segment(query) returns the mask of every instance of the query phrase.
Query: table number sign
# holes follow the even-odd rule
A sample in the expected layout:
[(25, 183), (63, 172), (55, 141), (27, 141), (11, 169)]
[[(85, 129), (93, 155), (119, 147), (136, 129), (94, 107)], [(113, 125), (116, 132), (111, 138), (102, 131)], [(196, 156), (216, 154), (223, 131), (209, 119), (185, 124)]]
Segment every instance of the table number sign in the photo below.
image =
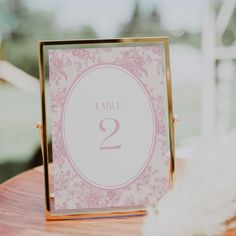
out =
[[(84, 218), (144, 214), (146, 206), (156, 205), (161, 197), (168, 191), (173, 172), (174, 154), (173, 119), (171, 94), (168, 38), (127, 38), (123, 39), (56, 41), (44, 41), (39, 43), (39, 53), (42, 108), (42, 152), (44, 160), (47, 219)], [(48, 95), (46, 96), (45, 81), (48, 77)], [(49, 139), (53, 140), (50, 151), (48, 143)], [(49, 169), (49, 158), (53, 160)], [(52, 168), (52, 173), (48, 170)]]

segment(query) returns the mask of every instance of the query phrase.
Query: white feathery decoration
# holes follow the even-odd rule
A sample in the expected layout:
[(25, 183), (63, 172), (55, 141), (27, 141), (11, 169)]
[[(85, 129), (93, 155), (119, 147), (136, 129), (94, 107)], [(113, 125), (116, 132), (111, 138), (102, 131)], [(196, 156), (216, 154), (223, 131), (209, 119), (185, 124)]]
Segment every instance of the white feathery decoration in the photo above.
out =
[(153, 210), (149, 210), (143, 226), (143, 236), (189, 236), (204, 235), (208, 236), (219, 235), (226, 231), (227, 226), (223, 223), (236, 215), (236, 130), (228, 134), (217, 133), (207, 138), (203, 138), (194, 146), (194, 150), (192, 158), (188, 159), (184, 169), (184, 173), (181, 177), (176, 179), (173, 189), (166, 194), (160, 201), (157, 207), (158, 215)]

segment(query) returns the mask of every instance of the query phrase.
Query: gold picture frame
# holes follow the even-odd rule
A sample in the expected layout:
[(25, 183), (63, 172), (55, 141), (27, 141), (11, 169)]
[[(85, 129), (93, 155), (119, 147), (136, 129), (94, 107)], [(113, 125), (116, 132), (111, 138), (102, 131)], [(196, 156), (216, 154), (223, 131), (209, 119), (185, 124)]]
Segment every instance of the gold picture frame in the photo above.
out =
[(175, 167), (175, 156), (174, 133), (174, 126), (175, 120), (173, 114), (173, 112), (171, 82), (170, 61), (168, 37), (144, 37), (140, 38), (125, 38), (103, 39), (75, 40), (73, 40), (40, 41), (38, 44), (39, 71), (40, 83), (41, 109), (42, 115), (42, 122), (39, 122), (37, 126), (40, 131), (41, 146), (44, 169), (45, 191), (46, 215), (46, 220), (80, 219), (96, 218), (101, 217), (128, 216), (143, 215), (147, 212), (145, 208), (138, 209), (120, 209), (116, 210), (112, 209), (108, 209), (99, 211), (86, 211), (82, 212), (74, 211), (54, 211), (54, 194), (51, 188), (50, 172), (48, 139), (47, 130), (46, 100), (45, 80), (46, 80), (45, 72), (46, 71), (44, 49), (49, 46), (55, 47), (53, 46), (74, 45), (114, 45), (133, 44), (137, 45), (142, 44), (152, 44), (159, 43), (163, 44), (165, 57), (165, 66), (166, 64), (165, 72), (167, 92), (167, 97), (169, 133), (169, 142), (170, 152), (169, 186), (171, 189), (173, 182)]

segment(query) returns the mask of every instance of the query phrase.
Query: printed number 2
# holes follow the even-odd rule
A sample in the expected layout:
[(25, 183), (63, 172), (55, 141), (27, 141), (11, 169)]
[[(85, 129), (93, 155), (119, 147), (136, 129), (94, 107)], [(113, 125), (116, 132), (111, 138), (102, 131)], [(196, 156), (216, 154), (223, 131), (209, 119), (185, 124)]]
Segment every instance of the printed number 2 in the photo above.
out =
[(111, 118), (104, 118), (106, 119), (101, 120), (99, 124), (99, 127), (102, 132), (106, 132), (108, 130), (104, 128), (104, 122), (105, 122), (109, 120), (114, 122), (114, 128), (115, 129), (111, 130), (111, 132), (102, 142), (100, 146), (100, 150), (115, 149), (117, 149), (121, 148), (121, 145), (113, 145), (109, 146), (105, 144), (108, 139), (112, 137), (115, 133), (117, 133), (120, 127), (119, 121), (115, 120), (117, 119)]

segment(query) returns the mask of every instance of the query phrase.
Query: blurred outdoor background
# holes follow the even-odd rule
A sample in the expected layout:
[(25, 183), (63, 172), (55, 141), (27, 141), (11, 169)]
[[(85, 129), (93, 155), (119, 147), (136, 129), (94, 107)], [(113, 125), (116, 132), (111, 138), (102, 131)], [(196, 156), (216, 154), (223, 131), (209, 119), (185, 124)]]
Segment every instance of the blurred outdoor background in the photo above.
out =
[[(38, 78), (37, 41), (49, 39), (70, 39), (145, 36), (169, 36), (171, 49), (171, 60), (174, 112), (180, 116), (180, 122), (177, 127), (176, 139), (177, 153), (183, 156), (190, 140), (201, 135), (206, 135), (216, 130), (228, 131), (236, 127), (236, 72), (235, 68), (236, 58), (236, 0), (145, 0), (118, 0), (114, 1), (106, 0), (63, 0), (59, 1), (35, 0), (0, 0), (0, 183), (22, 171), (41, 163), (39, 134), (35, 124), (40, 119), (40, 107), (38, 81), (34, 78)], [(26, 72), (18, 71), (13, 65)]]

